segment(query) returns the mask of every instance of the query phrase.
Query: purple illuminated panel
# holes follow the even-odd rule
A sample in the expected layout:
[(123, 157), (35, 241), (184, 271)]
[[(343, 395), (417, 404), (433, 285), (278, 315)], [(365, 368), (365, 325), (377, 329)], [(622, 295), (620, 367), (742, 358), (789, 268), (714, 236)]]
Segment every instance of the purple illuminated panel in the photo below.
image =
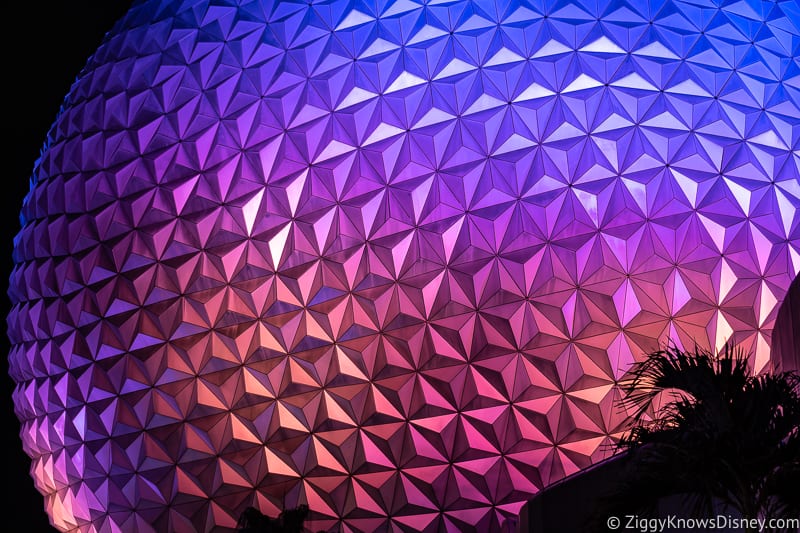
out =
[(356, 1), (250, 2), (241, 7), (193, 2), (142, 2), (114, 27), (73, 86), (35, 170), (14, 252), (9, 329), (14, 397), (33, 474), (55, 525), (63, 531), (183, 532), (230, 528), (249, 504), (268, 514), (308, 502), (314, 531), (345, 525), (348, 531), (498, 531), (536, 491), (605, 457), (627, 418), (616, 407), (616, 382), (641, 355), (667, 341), (714, 348), (731, 339), (751, 351), (756, 370), (768, 368), (775, 311), (800, 267), (800, 80), (798, 2), (738, 2), (719, 8), (703, 2), (628, 2)]

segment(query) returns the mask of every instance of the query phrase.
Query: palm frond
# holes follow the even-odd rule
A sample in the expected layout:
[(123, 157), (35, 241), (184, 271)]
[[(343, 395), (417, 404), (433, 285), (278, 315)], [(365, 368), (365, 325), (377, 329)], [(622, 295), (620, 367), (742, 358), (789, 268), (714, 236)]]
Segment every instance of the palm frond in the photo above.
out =
[[(772, 516), (796, 516), (800, 510), (796, 487), (800, 465), (800, 375), (794, 372), (755, 375), (751, 370), (747, 355), (742, 349), (728, 344), (717, 354), (701, 349), (683, 350), (671, 345), (647, 355), (632, 367), (626, 378), (619, 383), (622, 394), (621, 406), (628, 412), (632, 422), (630, 429), (616, 444), (630, 455), (630, 470), (616, 489), (615, 497), (622, 497), (626, 506), (643, 504), (667, 493), (693, 493), (703, 505), (713, 501), (741, 511), (745, 517), (770, 511)], [(658, 489), (647, 490), (648, 482), (657, 482)]]

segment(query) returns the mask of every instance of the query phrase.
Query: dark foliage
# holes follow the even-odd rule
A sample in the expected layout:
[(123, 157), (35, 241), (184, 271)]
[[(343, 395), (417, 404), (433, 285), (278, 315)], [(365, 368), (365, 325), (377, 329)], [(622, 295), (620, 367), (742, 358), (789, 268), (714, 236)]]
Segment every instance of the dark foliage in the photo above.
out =
[(672, 347), (651, 354), (633, 368), (628, 378), (620, 383), (624, 396), (623, 405), (633, 413), (631, 430), (618, 442), (619, 450), (628, 455), (624, 473), (609, 495), (601, 501), (592, 529), (603, 530), (606, 517), (612, 515), (637, 514), (641, 516), (657, 516), (656, 504), (669, 497), (683, 497), (681, 511), (687, 517), (711, 516), (721, 510), (749, 518), (800, 517), (800, 391), (800, 376), (794, 372), (752, 374), (743, 351), (727, 345), (718, 355), (704, 350), (685, 351)]
[(277, 518), (272, 518), (262, 513), (257, 509), (253, 507), (249, 507), (243, 512), (238, 521), (237, 528), (237, 532), (242, 533), (302, 533), (304, 530), (304, 524), (309, 512), (309, 507), (302, 505), (296, 508), (283, 511)]

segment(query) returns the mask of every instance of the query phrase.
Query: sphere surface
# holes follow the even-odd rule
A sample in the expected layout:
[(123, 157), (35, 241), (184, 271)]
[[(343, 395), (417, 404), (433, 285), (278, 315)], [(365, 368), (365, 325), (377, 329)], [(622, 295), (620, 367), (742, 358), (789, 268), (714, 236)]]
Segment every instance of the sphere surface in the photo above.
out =
[(256, 1), (252, 2), (144, 1), (117, 23), (72, 86), (37, 164), (15, 243), (9, 324), (14, 400), (33, 474), (54, 525), (65, 531), (224, 531), (252, 504), (268, 515), (307, 502), (313, 530), (378, 531), (496, 531), (511, 524), (523, 503), (540, 489), (605, 457), (626, 423), (615, 384), (635, 360), (666, 342), (714, 349), (731, 340), (751, 351), (755, 370), (768, 369), (776, 307), (800, 269), (800, 6), (797, 2), (565, 1)]

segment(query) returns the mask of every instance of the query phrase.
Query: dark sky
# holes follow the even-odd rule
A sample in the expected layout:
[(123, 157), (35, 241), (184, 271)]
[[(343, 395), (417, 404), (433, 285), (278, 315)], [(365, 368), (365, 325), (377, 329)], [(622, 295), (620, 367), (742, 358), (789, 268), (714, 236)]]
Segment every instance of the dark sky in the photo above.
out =
[[(3, 57), (5, 92), (6, 96), (2, 123), (4, 136), (12, 143), (4, 149), (5, 157), (11, 157), (12, 165), (3, 176), (2, 238), (0, 259), (4, 296), (12, 266), (11, 253), (14, 236), (19, 228), (18, 212), (28, 186), (28, 180), (46, 133), (73, 81), (86, 61), (102, 41), (104, 35), (130, 6), (130, 2), (117, 0), (70, 0), (53, 2), (13, 2), (2, 9), (4, 48)], [(0, 530), (33, 533), (56, 531), (49, 525), (43, 506), (43, 499), (36, 490), (29, 474), (30, 460), (23, 452), (19, 435), (19, 424), (14, 414), (11, 396), (12, 382), (8, 375), (8, 342), (4, 326), (1, 338), (3, 355), (2, 409), (5, 419), (5, 449), (7, 453), (3, 473), (7, 479), (6, 494), (11, 493), (11, 501), (3, 504), (7, 516), (0, 518)], [(3, 323), (8, 312), (8, 298), (3, 298)]]

